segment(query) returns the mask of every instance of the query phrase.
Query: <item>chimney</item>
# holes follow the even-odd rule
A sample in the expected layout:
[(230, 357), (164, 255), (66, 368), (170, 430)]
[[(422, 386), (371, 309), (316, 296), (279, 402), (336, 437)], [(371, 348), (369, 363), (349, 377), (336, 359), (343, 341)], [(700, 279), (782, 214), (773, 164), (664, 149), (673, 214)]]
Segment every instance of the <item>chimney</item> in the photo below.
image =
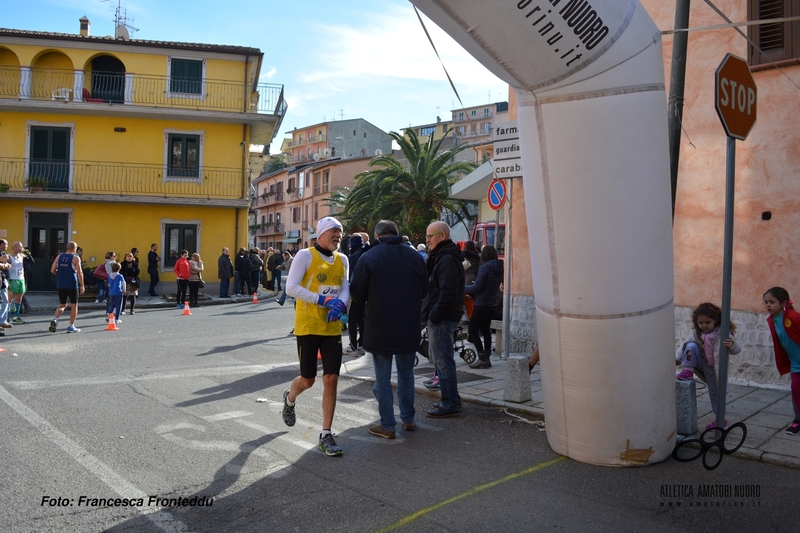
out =
[(87, 16), (84, 15), (80, 20), (79, 18), (80, 26), (80, 35), (85, 36), (90, 36), (90, 29), (91, 23)]

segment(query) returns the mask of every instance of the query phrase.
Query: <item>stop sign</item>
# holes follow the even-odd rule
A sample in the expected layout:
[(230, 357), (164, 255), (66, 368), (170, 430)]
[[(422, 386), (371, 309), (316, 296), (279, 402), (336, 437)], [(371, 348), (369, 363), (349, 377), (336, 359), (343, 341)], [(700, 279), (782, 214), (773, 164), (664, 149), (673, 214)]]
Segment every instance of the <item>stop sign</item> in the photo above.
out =
[(757, 102), (757, 88), (748, 65), (744, 59), (728, 53), (722, 61), (715, 74), (715, 106), (717, 113), (728, 136), (741, 140), (745, 140), (752, 128), (756, 120)]

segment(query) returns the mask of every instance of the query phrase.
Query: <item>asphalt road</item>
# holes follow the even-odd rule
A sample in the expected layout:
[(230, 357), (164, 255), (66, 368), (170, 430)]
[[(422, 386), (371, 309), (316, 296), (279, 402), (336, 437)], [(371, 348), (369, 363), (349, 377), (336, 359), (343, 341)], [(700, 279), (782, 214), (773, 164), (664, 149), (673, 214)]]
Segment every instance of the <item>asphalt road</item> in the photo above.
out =
[[(294, 311), (264, 300), (260, 303), (202, 307), (186, 318), (177, 310), (142, 310), (124, 318), (120, 331), (106, 332), (102, 314), (95, 312), (79, 316), (80, 334), (48, 333), (49, 316), (31, 315), (0, 341), (0, 432), (0, 462), (3, 480), (0, 495), (0, 532), (187, 531), (208, 532), (369, 531), (796, 531), (797, 470), (727, 457), (716, 471), (706, 472), (699, 463), (681, 464), (669, 460), (648, 467), (619, 469), (582, 464), (558, 456), (548, 447), (545, 434), (496, 410), (467, 404), (459, 419), (429, 420), (420, 415), (436, 398), (417, 394), (418, 430), (389, 441), (368, 435), (365, 427), (378, 419), (370, 383), (341, 378), (334, 429), (345, 456), (331, 459), (315, 449), (321, 420), (321, 382), (298, 398), (296, 427), (286, 428), (279, 415), (282, 392), (297, 373), (294, 338), (288, 335)], [(714, 494), (699, 494), (700, 487), (712, 487)]]

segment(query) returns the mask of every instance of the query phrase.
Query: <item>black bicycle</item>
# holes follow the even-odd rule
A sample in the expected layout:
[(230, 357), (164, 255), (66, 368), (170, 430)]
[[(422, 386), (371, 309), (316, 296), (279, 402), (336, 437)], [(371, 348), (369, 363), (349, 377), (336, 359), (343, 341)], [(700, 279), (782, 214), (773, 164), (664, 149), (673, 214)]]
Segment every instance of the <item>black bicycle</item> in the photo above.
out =
[[(691, 462), (701, 457), (704, 468), (709, 471), (717, 468), (721, 462), (724, 455), (735, 453), (745, 442), (747, 434), (747, 429), (744, 423), (738, 422), (725, 429), (716, 427), (706, 430), (698, 437), (685, 438), (678, 442), (672, 453), (673, 459), (679, 462)], [(716, 461), (711, 465), (708, 461), (708, 452), (716, 450)]]

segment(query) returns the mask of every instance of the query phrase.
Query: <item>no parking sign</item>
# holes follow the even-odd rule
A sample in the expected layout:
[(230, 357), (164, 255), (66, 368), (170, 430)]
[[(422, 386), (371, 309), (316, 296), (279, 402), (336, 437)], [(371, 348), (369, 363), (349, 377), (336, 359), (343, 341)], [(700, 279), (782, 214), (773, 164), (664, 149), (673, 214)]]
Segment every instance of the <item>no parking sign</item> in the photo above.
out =
[(493, 179), (488, 189), (487, 197), (489, 206), (496, 211), (502, 208), (506, 200), (507, 194), (505, 182), (499, 179)]

